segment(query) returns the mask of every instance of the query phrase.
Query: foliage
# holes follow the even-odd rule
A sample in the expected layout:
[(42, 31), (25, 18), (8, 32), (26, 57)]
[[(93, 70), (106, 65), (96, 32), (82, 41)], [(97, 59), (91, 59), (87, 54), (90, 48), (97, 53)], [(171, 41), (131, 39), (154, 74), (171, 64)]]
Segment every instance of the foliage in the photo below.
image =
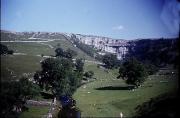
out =
[(121, 77), (126, 80), (126, 83), (129, 84), (135, 85), (137, 87), (142, 83), (144, 82), (146, 77), (147, 77), (147, 73), (145, 68), (143, 64), (138, 61), (134, 58), (130, 58), (132, 59), (129, 59), (122, 64), (119, 69), (119, 74), (118, 78)]
[(178, 104), (178, 99), (177, 95), (172, 94), (169, 93), (167, 94), (167, 93), (154, 98), (152, 98), (147, 102), (142, 103), (144, 104), (139, 105), (135, 108), (136, 112), (136, 116), (132, 117), (135, 118), (156, 118), (154, 117), (159, 118), (163, 117), (166, 118), (173, 118), (177, 117), (178, 113), (178, 109), (177, 102)]
[(58, 47), (60, 48), (58, 48), (55, 50), (56, 56), (63, 57), (64, 56), (64, 52), (62, 48)]
[(158, 67), (154, 66), (156, 65), (150, 64), (145, 63), (144, 65), (147, 71), (148, 75), (152, 75), (156, 73), (158, 71)]
[(13, 50), (9, 50), (8, 47), (2, 44), (0, 44), (0, 55), (5, 54), (13, 54), (15, 52)]
[(92, 78), (94, 74), (94, 72), (92, 71), (87, 71), (89, 72), (85, 72), (84, 75), (86, 78)]
[(77, 52), (73, 50), (72, 50), (69, 48), (68, 48), (65, 53), (65, 57), (68, 58), (72, 58), (76, 56), (77, 56)]
[(72, 98), (68, 99), (68, 100), (67, 104), (63, 106), (61, 110), (60, 110), (58, 114), (58, 118), (68, 118), (66, 117), (71, 118), (71, 117), (74, 118), (78, 117), (76, 118), (80, 117), (81, 113), (80, 115), (80, 111), (76, 106), (76, 101)]
[(62, 48), (58, 47), (55, 51), (56, 55), (56, 57), (63, 57), (71, 59), (76, 56), (77, 56), (77, 52), (73, 50), (72, 51), (69, 47), (65, 52)]
[(81, 78), (78, 72), (74, 71), (74, 65), (72, 61), (72, 60), (64, 58), (55, 58), (57, 59), (51, 58), (46, 58), (41, 64), (41, 66), (42, 70), (35, 73), (34, 78), (38, 83), (40, 86), (40, 87), (44, 88), (48, 90), (50, 89), (54, 95), (60, 96), (64, 95), (68, 95), (71, 96), (76, 89), (79, 84), (80, 84), (80, 80)]
[(129, 48), (129, 51), (128, 56), (137, 58), (139, 60), (142, 62), (144, 62), (148, 61), (152, 64), (156, 66), (166, 66), (168, 64), (172, 64), (177, 65), (178, 53), (178, 44), (179, 40), (177, 39), (158, 39), (156, 40), (144, 39), (142, 40), (133, 41), (132, 40), (131, 45), (135, 45)]
[(76, 64), (75, 65), (77, 73), (78, 72), (83, 72), (84, 61), (81, 59), (76, 59)]
[(27, 99), (29, 99), (39, 94), (40, 90), (40, 88), (36, 85), (31, 82), (26, 78), (23, 78), (19, 80), (21, 81), (11, 81), (13, 82), (3, 81), (1, 84), (1, 107), (3, 108), (1, 112), (2, 116), (5, 118), (13, 117), (17, 117), (20, 112), (24, 110), (25, 106), (24, 105)]
[(118, 59), (117, 61), (116, 55), (112, 54), (107, 54), (103, 56), (103, 62), (106, 66), (106, 67), (110, 69), (116, 66)]

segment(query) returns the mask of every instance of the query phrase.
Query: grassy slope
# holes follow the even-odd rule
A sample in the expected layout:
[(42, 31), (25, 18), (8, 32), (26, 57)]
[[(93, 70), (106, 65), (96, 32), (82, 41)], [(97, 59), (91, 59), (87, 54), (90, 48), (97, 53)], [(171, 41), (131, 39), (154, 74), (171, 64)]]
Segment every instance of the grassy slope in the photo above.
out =
[[(6, 45), (7, 47), (8, 45), (8, 48), (13, 50), (17, 53), (25, 53), (29, 55), (42, 55), (40, 54), (49, 55), (55, 55), (54, 49), (55, 50), (57, 48), (57, 44), (59, 43), (61, 48), (63, 48), (65, 50), (69, 48), (77, 52), (78, 53), (77, 58), (84, 58), (88, 60), (94, 60), (93, 58), (89, 56), (78, 48), (73, 46), (70, 42), (65, 39), (60, 39), (62, 40), (57, 40), (49, 42), (43, 42), (44, 44), (33, 42), (27, 42), (29, 43), (21, 42), (3, 42), (2, 44)], [(45, 44), (49, 44), (55, 48), (51, 48), (47, 45), (43, 45)]]
[(15, 51), (17, 53), (25, 53), (29, 55), (42, 55), (40, 54), (49, 55), (54, 55), (54, 50), (47, 46), (48, 45), (43, 45), (38, 43), (32, 42), (28, 43), (20, 42), (9, 42), (11, 43), (7, 42), (6, 43), (4, 42), (1, 44), (7, 45), (9, 49), (11, 49)]
[[(82, 113), (82, 117), (86, 117), (90, 116), (95, 117), (118, 117), (120, 112), (123, 112), (124, 115), (128, 117), (133, 115), (134, 111), (134, 108), (138, 105), (150, 99), (151, 98), (167, 92), (172, 91), (177, 88), (176, 82), (174, 81), (178, 81), (175, 79), (168, 79), (168, 77), (165, 78), (170, 82), (166, 83), (162, 83), (159, 81), (164, 80), (164, 77), (154, 76), (150, 76), (146, 82), (144, 83), (144, 87), (142, 87), (133, 92), (134, 91), (124, 90), (96, 90), (96, 88), (108, 86), (124, 86), (125, 84), (123, 80), (117, 80), (116, 78), (117, 74), (117, 70), (112, 71), (108, 73), (105, 72), (101, 69), (97, 68), (97, 66), (95, 65), (86, 64), (85, 69), (88, 70), (92, 70), (95, 72), (95, 76), (99, 79), (86, 85), (86, 88), (80, 87), (74, 95), (74, 97), (77, 101), (77, 106), (81, 109)], [(154, 85), (151, 88), (150, 85)]]
[(50, 107), (36, 106), (27, 107), (29, 108), (29, 110), (24, 112), (20, 115), (20, 118), (42, 118), (43, 115), (47, 115), (49, 108)]
[[(40, 63), (39, 63), (42, 58), (35, 55), (42, 55), (40, 54), (49, 55), (55, 55), (54, 51), (57, 46), (58, 43), (60, 43), (61, 47), (65, 50), (69, 48), (78, 52), (77, 58), (84, 58), (88, 60), (94, 60), (94, 59), (90, 57), (82, 51), (79, 49), (75, 47), (68, 41), (64, 39), (60, 39), (62, 40), (58, 40), (44, 43), (45, 44), (49, 44), (53, 46), (55, 48), (51, 48), (47, 45), (45, 45), (38, 43), (30, 42), (32, 43), (12, 42), (8, 43), (3, 42), (2, 44), (7, 45), (9, 49), (11, 49), (15, 51), (17, 53), (25, 53), (28, 55), (13, 55), (1, 56), (1, 79), (4, 80), (15, 79), (19, 79), (22, 74), (25, 73), (32, 72), (30, 73), (37, 71), (39, 68), (40, 70)], [(12, 74), (11, 75), (9, 70), (8, 72), (8, 69), (12, 70), (14, 73)]]
[[(40, 63), (39, 63), (41, 59), (41, 57), (34, 56), (30, 56), (26, 55), (27, 56), (19, 55), (10, 55), (6, 56), (1, 56), (1, 79), (3, 80), (7, 79), (6, 80), (14, 78), (12, 79), (19, 79), (20, 76), (24, 73), (32, 73), (39, 69), (40, 69)], [(13, 72), (11, 75), (10, 72), (11, 71), (13, 71)], [(12, 76), (17, 76), (13, 78)], [(9, 72), (8, 69), (10, 70)]]
[(46, 43), (49, 44), (56, 48), (57, 48), (57, 45), (59, 42), (60, 46), (61, 47), (65, 50), (69, 48), (77, 52), (78, 53), (77, 58), (84, 58), (88, 60), (95, 60), (93, 58), (89, 56), (81, 50), (79, 48), (75, 47), (74, 47), (72, 43), (65, 39), (61, 39), (63, 40), (59, 40), (48, 42)]

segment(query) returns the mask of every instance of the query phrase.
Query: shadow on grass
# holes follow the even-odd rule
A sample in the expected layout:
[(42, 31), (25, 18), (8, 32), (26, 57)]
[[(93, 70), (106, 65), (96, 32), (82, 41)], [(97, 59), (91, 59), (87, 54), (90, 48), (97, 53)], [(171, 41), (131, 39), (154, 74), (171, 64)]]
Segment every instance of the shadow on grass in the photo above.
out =
[(142, 103), (144, 104), (139, 105), (135, 108), (136, 112), (136, 116), (132, 117), (135, 118), (177, 118), (178, 114), (178, 104), (179, 96), (178, 98), (177, 93), (173, 92), (175, 93), (167, 93), (159, 96), (155, 98), (151, 98), (149, 101)]
[(131, 90), (135, 88), (135, 86), (131, 85), (132, 86), (128, 85), (130, 86), (108, 86), (104, 87), (96, 88), (96, 90)]

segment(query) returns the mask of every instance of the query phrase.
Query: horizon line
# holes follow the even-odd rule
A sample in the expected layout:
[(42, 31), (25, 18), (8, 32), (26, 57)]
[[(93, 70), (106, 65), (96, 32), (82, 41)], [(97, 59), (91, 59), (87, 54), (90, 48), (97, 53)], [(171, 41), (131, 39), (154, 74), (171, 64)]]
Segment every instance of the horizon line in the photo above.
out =
[(20, 31), (10, 30), (4, 29), (0, 29), (1, 31), (14, 32), (18, 33), (29, 32), (40, 32), (55, 33), (62, 33), (73, 34), (80, 35), (91, 36), (100, 37), (113, 39), (118, 40), (132, 40), (147, 39), (166, 39), (179, 38), (179, 36), (171, 37), (162, 37), (164, 36), (160, 37), (153, 37), (149, 38), (151, 37), (147, 38), (132, 38), (126, 39), (118, 38), (114, 38), (106, 36), (99, 35), (89, 34), (74, 33), (70, 32), (55, 31), (41, 31), (43, 30), (39, 31), (41, 30), (37, 31), (31, 31), (33, 30), (27, 31)]

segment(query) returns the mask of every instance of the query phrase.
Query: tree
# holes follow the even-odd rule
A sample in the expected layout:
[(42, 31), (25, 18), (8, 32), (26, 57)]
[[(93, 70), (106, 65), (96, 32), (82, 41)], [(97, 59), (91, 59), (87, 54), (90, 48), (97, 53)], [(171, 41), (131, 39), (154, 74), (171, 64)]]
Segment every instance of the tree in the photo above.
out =
[(65, 57), (67, 58), (71, 58), (70, 59), (76, 56), (77, 54), (77, 52), (73, 50), (72, 50), (69, 48), (68, 48), (65, 53)]
[(147, 77), (147, 73), (145, 68), (144, 65), (134, 58), (132, 58), (127, 60), (120, 66), (119, 70), (119, 74), (118, 78), (123, 77), (121, 78), (125, 79), (127, 84), (131, 84), (136, 86), (137, 87), (144, 82), (146, 77)]
[(78, 72), (83, 72), (83, 69), (84, 63), (82, 59), (76, 59), (76, 64), (75, 65), (77, 73)]
[(71, 59), (78, 54), (77, 53), (77, 52), (69, 48), (65, 51), (61, 48), (60, 47), (56, 49), (56, 51), (55, 49), (56, 57), (62, 57), (66, 58)]
[(8, 50), (8, 52), (7, 53), (12, 55), (14, 52), (13, 50)]
[(35, 73), (34, 78), (36, 80), (40, 87), (44, 88), (48, 90), (51, 90), (53, 94), (57, 96), (61, 96), (66, 95), (71, 96), (76, 89), (79, 84), (80, 79), (78, 76), (78, 72), (77, 74), (75, 70), (74, 72), (74, 68), (72, 60), (64, 58), (55, 58), (57, 59), (51, 58), (47, 58), (49, 59), (45, 59), (41, 64), (41, 66), (42, 70)]
[(40, 88), (35, 84), (30, 81), (27, 78), (23, 78), (18, 81), (12, 81), (10, 82), (6, 81), (2, 81), (1, 86), (1, 106), (2, 110), (1, 111), (2, 118), (15, 118), (19, 116), (17, 115), (23, 111), (24, 111), (25, 106), (24, 105), (27, 99), (28, 99), (32, 98), (40, 93)]
[(103, 62), (106, 66), (106, 67), (110, 69), (114, 67), (115, 67), (117, 60), (116, 55), (112, 54), (107, 54), (103, 56)]
[(87, 78), (92, 78), (94, 74), (94, 72), (92, 71), (87, 71), (89, 72), (85, 72), (84, 76)]
[(2, 44), (0, 44), (0, 54), (2, 55), (3, 54), (7, 54), (8, 50), (8, 47)]
[(62, 57), (64, 57), (64, 53), (63, 49), (59, 47), (59, 49), (58, 47), (55, 51), (56, 55), (57, 58), (57, 56)]

